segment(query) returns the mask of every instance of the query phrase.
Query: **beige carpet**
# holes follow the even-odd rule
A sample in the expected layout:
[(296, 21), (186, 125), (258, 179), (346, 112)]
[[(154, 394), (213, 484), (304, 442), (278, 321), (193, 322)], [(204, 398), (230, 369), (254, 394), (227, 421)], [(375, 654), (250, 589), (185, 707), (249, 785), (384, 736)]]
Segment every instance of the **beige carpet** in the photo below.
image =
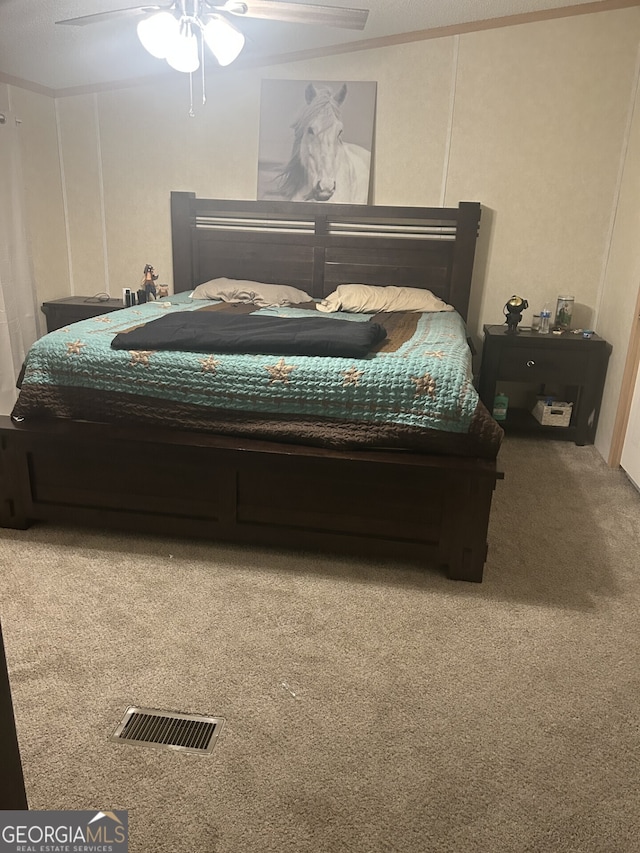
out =
[[(476, 585), (448, 581), (438, 570), (325, 556), (45, 527), (21, 531), (0, 530), (0, 606), (30, 806), (35, 809), (129, 809), (131, 851), (236, 853), (636, 853), (640, 850), (640, 497), (621, 471), (610, 471), (593, 448), (510, 437), (500, 456), (507, 477), (496, 489), (485, 583)], [(227, 720), (211, 757), (196, 757), (112, 743), (109, 738), (129, 704), (221, 715)]]

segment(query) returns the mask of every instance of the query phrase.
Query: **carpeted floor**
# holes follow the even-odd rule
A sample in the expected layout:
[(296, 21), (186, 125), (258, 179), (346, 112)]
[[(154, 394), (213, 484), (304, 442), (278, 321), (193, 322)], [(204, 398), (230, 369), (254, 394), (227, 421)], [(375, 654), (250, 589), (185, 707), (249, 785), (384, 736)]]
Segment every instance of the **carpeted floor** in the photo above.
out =
[[(507, 478), (496, 489), (484, 584), (450, 582), (436, 569), (319, 555), (39, 526), (26, 531), (0, 530), (0, 608), (29, 800), (33, 809), (128, 809), (133, 853), (536, 853), (637, 853), (640, 849), (640, 496), (620, 471), (609, 471), (594, 448), (508, 437), (499, 458)], [(114, 743), (108, 739), (129, 704), (220, 715), (227, 720), (211, 757), (197, 757)]]

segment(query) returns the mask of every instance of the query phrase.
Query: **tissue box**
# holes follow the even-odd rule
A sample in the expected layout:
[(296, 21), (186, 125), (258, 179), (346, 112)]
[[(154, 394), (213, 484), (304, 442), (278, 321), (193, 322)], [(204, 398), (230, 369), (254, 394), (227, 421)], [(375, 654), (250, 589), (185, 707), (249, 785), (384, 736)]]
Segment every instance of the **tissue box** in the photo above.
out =
[(570, 423), (572, 411), (573, 403), (555, 401), (550, 403), (545, 400), (538, 400), (532, 412), (533, 416), (543, 425), (561, 427), (568, 427)]

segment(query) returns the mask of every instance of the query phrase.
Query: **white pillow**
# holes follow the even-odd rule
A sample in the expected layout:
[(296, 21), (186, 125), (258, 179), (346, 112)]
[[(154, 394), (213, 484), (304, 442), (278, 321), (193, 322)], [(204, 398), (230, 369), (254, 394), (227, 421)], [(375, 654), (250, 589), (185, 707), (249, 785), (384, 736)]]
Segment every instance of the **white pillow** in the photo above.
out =
[(402, 311), (415, 312), (427, 312), (454, 311), (453, 307), (434, 295), (431, 291), (417, 288), (394, 286), (375, 286), (360, 284), (343, 284), (317, 305), (317, 309), (328, 313), (338, 311), (357, 313), (369, 313)]
[(297, 288), (288, 285), (270, 284), (245, 280), (238, 280), (221, 277), (209, 281), (197, 286), (191, 294), (191, 299), (205, 299), (254, 304), (261, 307), (274, 307), (313, 301), (312, 297), (307, 293)]

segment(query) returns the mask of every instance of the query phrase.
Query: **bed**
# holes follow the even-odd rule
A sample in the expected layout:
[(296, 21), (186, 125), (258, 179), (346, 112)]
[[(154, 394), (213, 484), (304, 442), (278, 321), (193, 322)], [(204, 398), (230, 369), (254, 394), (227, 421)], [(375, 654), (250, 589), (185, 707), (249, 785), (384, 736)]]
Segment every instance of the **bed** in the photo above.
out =
[[(68, 523), (303, 549), (320, 549), (408, 561), (443, 568), (451, 579), (482, 581), (492, 494), (500, 475), (496, 461), (502, 432), (479, 401), (473, 385), (465, 329), (481, 205), (462, 201), (457, 208), (419, 208), (199, 199), (192, 193), (171, 193), (174, 294), (165, 299), (77, 323), (44, 337), (27, 359), (20, 395), (12, 417), (0, 418), (0, 525), (22, 529), (34, 522)], [(456, 311), (398, 311), (386, 301), (365, 312), (336, 298), (346, 283), (359, 283), (367, 293), (427, 293)], [(268, 287), (294, 288), (309, 298), (275, 305), (210, 297), (209, 283), (259, 282)], [(323, 347), (330, 338), (335, 351), (296, 351), (260, 340), (252, 351), (243, 336), (239, 351), (225, 349), (229, 330), (280, 336), (282, 325)], [(217, 335), (191, 349), (174, 337), (187, 320)], [(56, 383), (40, 372), (39, 354), (52, 350), (58, 339), (63, 349), (57, 356)], [(389, 375), (404, 370), (404, 398), (395, 386), (385, 391)], [(459, 363), (457, 386), (444, 386), (453, 364)], [(174, 345), (147, 335), (168, 332)], [(210, 298), (193, 299), (204, 288)]]

